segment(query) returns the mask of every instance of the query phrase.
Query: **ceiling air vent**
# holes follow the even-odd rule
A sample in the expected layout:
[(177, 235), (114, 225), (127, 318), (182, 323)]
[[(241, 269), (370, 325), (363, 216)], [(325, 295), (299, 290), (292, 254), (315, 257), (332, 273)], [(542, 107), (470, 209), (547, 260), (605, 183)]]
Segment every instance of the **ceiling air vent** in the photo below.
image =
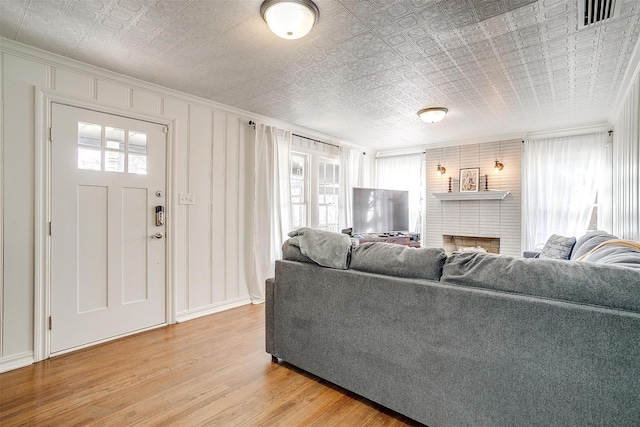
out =
[(579, 0), (578, 5), (578, 23), (579, 21), (578, 29), (591, 26), (597, 23), (609, 20), (615, 16), (616, 8), (616, 0)]

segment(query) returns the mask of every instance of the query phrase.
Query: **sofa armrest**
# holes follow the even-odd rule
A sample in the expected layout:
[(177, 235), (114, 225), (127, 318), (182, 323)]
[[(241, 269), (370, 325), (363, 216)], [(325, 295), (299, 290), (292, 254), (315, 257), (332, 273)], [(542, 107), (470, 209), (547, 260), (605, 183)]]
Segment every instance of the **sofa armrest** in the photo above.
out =
[(530, 251), (523, 251), (523, 257), (526, 258), (539, 258), (541, 253), (541, 251), (537, 250), (534, 250)]

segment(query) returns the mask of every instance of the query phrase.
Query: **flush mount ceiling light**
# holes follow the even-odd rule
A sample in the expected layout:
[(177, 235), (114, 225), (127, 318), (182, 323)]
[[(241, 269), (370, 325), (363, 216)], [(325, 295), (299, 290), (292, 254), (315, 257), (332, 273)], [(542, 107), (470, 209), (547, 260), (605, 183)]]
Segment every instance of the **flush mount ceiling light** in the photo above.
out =
[(425, 122), (430, 123), (436, 123), (442, 120), (445, 116), (448, 111), (448, 108), (438, 107), (433, 107), (431, 108), (426, 108), (421, 110), (417, 113), (420, 118)]
[(495, 162), (494, 169), (495, 173), (499, 173), (504, 167), (503, 163), (496, 159)]
[(309, 33), (313, 26), (318, 21), (319, 15), (319, 11), (316, 5), (310, 0), (266, 0), (261, 5), (260, 12), (263, 18), (273, 33), (282, 38), (287, 39), (297, 39), (303, 37)]

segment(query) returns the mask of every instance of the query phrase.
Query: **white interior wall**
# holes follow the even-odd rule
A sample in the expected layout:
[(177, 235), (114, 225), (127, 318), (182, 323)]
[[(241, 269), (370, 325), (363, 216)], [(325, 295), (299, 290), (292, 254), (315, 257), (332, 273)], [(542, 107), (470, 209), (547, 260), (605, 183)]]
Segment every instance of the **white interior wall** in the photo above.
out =
[[(453, 146), (426, 150), (426, 201), (425, 226), (423, 236), (423, 245), (427, 247), (443, 247), (442, 235), (456, 235), (500, 238), (500, 253), (515, 256), (521, 255), (521, 160), (522, 140), (509, 140), (466, 145)], [(459, 169), (479, 167), (481, 177), (487, 173), (489, 190), (507, 190), (512, 193), (503, 200), (479, 200), (443, 201), (436, 198), (433, 193), (447, 193), (449, 177), (453, 178), (452, 191), (459, 192)], [(496, 157), (504, 164), (504, 169), (496, 175), (493, 168)], [(435, 174), (438, 163), (446, 168), (446, 173), (440, 176)], [(484, 182), (482, 178), (480, 191), (484, 190)]]
[(618, 113), (614, 120), (613, 147), (613, 234), (625, 239), (640, 240), (640, 71), (636, 71), (635, 76), (623, 100)]
[(177, 239), (176, 292), (177, 320), (183, 320), (250, 302), (246, 281), (247, 259), (252, 222), (253, 130), (248, 124), (249, 118), (220, 106), (80, 64), (73, 64), (69, 61), (13, 50), (2, 46), (2, 151), (3, 158), (2, 193), (3, 266), (1, 286), (0, 371), (33, 362), (34, 275), (35, 185), (35, 143), (35, 102), (36, 88), (45, 89), (127, 112), (150, 114), (174, 120), (175, 193), (192, 193), (195, 197), (195, 205), (179, 205), (174, 213), (167, 209), (167, 215), (175, 215), (177, 230), (169, 230), (169, 239)]

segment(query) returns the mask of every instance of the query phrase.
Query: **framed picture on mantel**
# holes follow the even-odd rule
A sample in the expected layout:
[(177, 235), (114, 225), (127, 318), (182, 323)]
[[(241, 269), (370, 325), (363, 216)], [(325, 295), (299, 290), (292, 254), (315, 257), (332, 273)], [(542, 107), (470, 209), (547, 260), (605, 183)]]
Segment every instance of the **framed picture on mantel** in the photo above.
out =
[(459, 170), (459, 178), (460, 192), (478, 192), (479, 184), (479, 174), (480, 168), (465, 168)]

